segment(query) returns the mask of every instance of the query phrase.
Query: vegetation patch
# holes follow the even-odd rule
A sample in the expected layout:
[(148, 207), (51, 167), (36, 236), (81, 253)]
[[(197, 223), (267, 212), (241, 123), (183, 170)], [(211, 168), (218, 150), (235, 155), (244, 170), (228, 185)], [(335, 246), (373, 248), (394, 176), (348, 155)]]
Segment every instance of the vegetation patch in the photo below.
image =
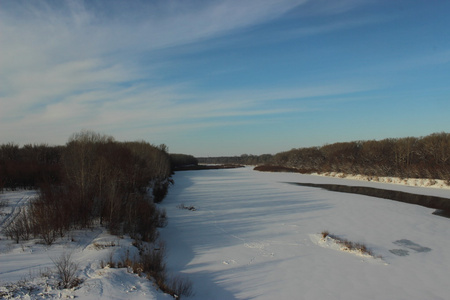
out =
[(99, 250), (107, 248), (114, 247), (116, 246), (115, 242), (112, 241), (107, 243), (94, 242), (93, 245), (94, 249)]
[[(353, 242), (335, 235), (331, 234), (326, 230), (321, 232), (322, 240), (325, 241), (330, 240), (334, 242), (339, 245), (341, 250), (344, 251), (353, 252), (364, 255), (375, 257), (374, 253), (364, 244), (363, 243)], [(376, 258), (381, 258), (381, 256), (376, 256)]]
[(110, 253), (107, 263), (103, 261), (101, 263), (101, 267), (120, 268), (126, 268), (130, 272), (141, 276), (145, 276), (154, 282), (162, 292), (172, 295), (175, 299), (179, 299), (193, 295), (192, 282), (186, 277), (180, 275), (174, 276), (170, 276), (167, 274), (165, 261), (166, 253), (165, 244), (160, 241), (152, 244), (135, 241), (134, 246), (138, 248), (139, 252), (139, 257), (129, 257), (129, 252), (118, 262), (113, 261), (112, 257), (112, 253)]
[(183, 202), (181, 205), (180, 203), (177, 207), (177, 208), (182, 209), (193, 211), (194, 211), (198, 210), (193, 206), (192, 205), (190, 206), (186, 206)]
[(59, 286), (64, 289), (68, 288), (72, 288), (78, 286), (82, 282), (76, 275), (78, 269), (78, 265), (72, 259), (71, 253), (64, 253), (59, 257), (52, 260), (57, 270), (57, 273), (60, 279)]

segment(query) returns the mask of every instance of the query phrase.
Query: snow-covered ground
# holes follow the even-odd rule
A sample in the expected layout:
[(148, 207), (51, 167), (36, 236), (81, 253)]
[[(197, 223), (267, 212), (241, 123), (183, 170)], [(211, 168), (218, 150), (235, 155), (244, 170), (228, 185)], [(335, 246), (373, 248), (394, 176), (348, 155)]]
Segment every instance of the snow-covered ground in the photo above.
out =
[(410, 186), (423, 187), (427, 187), (443, 189), (450, 189), (450, 186), (446, 180), (433, 179), (415, 178), (409, 178), (387, 177), (376, 176), (358, 175), (348, 174), (336, 172), (327, 172), (323, 173), (314, 173), (313, 175), (333, 177), (343, 178), (350, 179), (375, 182)]
[[(104, 228), (98, 227), (91, 230), (73, 231), (63, 238), (58, 240), (51, 246), (42, 245), (38, 239), (17, 243), (7, 239), (2, 231), (0, 234), (0, 299), (51, 299), (55, 298), (104, 299), (173, 299), (172, 297), (157, 290), (153, 283), (145, 278), (139, 276), (124, 268), (120, 269), (116, 268), (102, 267), (102, 260), (105, 266), (111, 260), (115, 262), (122, 261), (126, 257), (132, 258), (138, 256), (137, 248), (132, 245), (132, 239), (125, 237), (119, 237), (108, 234)], [(1, 229), (8, 224), (26, 203), (36, 195), (36, 191), (19, 191), (0, 194), (0, 200), (8, 200), (8, 205), (0, 210), (0, 219)], [(74, 263), (79, 264), (75, 276), (83, 281), (78, 287), (63, 290), (58, 288), (58, 278), (53, 261), (57, 260), (64, 254), (70, 254)]]
[[(166, 243), (168, 272), (174, 274), (186, 274), (193, 283), (194, 295), (190, 299), (414, 299), (447, 299), (450, 294), (450, 219), (434, 215), (432, 209), (383, 199), (353, 194), (338, 193), (316, 188), (288, 184), (287, 182), (326, 183), (376, 187), (450, 198), (450, 190), (289, 173), (261, 173), (248, 168), (178, 172), (174, 176), (175, 183), (160, 206), (166, 208), (169, 219), (168, 226), (160, 230), (162, 240)], [(38, 243), (34, 240), (17, 244), (0, 235), (0, 296), (9, 297), (4, 291), (16, 289), (14, 298), (21, 299), (62, 298), (97, 299), (174, 299), (157, 290), (151, 281), (123, 269), (101, 268), (101, 261), (108, 261), (111, 255), (118, 262), (129, 252), (129, 257), (137, 254), (130, 238), (110, 236), (102, 227), (93, 230), (73, 232), (49, 247)], [(59, 291), (52, 261), (63, 253), (72, 253), (73, 260), (79, 264), (77, 276), (84, 280), (78, 288)], [(0, 199), (8, 199), (8, 206), (1, 209), (0, 226), (6, 225), (25, 203), (34, 196), (34, 192), (22, 191), (0, 193)], [(334, 236), (367, 246), (375, 257), (362, 254), (357, 251), (345, 251), (331, 238), (322, 239), (321, 232), (326, 230)]]
[[(246, 168), (239, 169), (178, 172), (174, 177), (175, 183), (162, 205), (168, 211), (169, 225), (161, 231), (169, 249), (168, 266), (171, 271), (187, 273), (194, 283), (195, 299), (448, 299), (450, 292), (450, 219), (432, 215), (433, 209), (366, 196), (333, 192), (315, 188), (286, 184), (286, 182), (328, 183), (377, 187), (450, 198), (450, 191), (446, 189), (435, 189), (288, 173), (262, 173)], [(325, 230), (348, 241), (363, 243), (373, 252), (376, 258), (339, 250), (339, 246), (329, 240), (322, 240), (320, 233)], [(181, 203), (187, 207), (194, 206), (196, 210), (179, 209)]]

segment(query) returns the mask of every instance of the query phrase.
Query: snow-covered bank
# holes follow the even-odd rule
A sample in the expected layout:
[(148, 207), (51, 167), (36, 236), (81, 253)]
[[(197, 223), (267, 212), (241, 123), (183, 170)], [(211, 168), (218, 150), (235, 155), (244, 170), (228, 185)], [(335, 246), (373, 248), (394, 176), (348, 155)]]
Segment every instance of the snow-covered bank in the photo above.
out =
[[(286, 184), (288, 182), (304, 182), (358, 185), (386, 188), (387, 184), (336, 178), (287, 173), (263, 173), (245, 169), (179, 172), (174, 177), (175, 182), (162, 206), (166, 208), (169, 218), (169, 225), (161, 231), (162, 238), (167, 241), (169, 270), (186, 273), (194, 283), (195, 299), (417, 299), (446, 299), (450, 293), (447, 281), (450, 275), (450, 219), (432, 215), (433, 209), (383, 199), (359, 195), (338, 193), (315, 188)], [(372, 264), (369, 259), (324, 247), (310, 238), (327, 229), (343, 238), (366, 245), (374, 254), (382, 257), (382, 262), (374, 258)], [(427, 194), (450, 198), (450, 191), (446, 189), (433, 189), (389, 184), (389, 188), (414, 193)], [(178, 209), (179, 204), (194, 206), (196, 210)]]
[[(0, 255), (0, 295), (5, 299), (54, 299), (65, 298), (98, 299), (173, 299), (172, 297), (157, 290), (153, 282), (132, 272), (125, 268), (116, 268), (102, 267), (103, 262), (105, 266), (111, 258), (115, 261), (121, 261), (126, 255), (137, 256), (137, 250), (132, 244), (132, 240), (128, 238), (120, 238), (107, 234), (104, 229), (99, 228), (91, 231), (75, 231), (70, 236), (59, 241), (50, 247), (38, 244), (33, 240), (26, 243), (14, 244), (2, 240), (2, 251)], [(81, 281), (80, 285), (70, 289), (58, 289), (58, 279), (53, 260), (57, 259), (64, 253), (71, 253), (73, 260), (78, 266), (76, 275)]]
[[(133, 244), (133, 240), (128, 237), (119, 237), (108, 234), (104, 228), (98, 227), (89, 230), (80, 230), (72, 231), (66, 236), (58, 240), (51, 246), (41, 244), (37, 238), (17, 244), (13, 241), (6, 239), (4, 234), (0, 232), (0, 299), (58, 299), (63, 298), (100, 299), (173, 299), (172, 297), (159, 291), (153, 282), (144, 277), (139, 276), (126, 268), (117, 268), (101, 267), (111, 260), (117, 262), (121, 261), (126, 257), (134, 258), (138, 256), (138, 250)], [(0, 198), (8, 202), (7, 206), (1, 208), (0, 221), (2, 229), (36, 193), (35, 191), (19, 191), (0, 194)], [(53, 261), (58, 259), (64, 253), (71, 254), (74, 263), (78, 265), (75, 275), (82, 283), (71, 289), (58, 289), (58, 283), (59, 279)]]
[(335, 172), (326, 172), (324, 173), (312, 173), (311, 175), (323, 176), (328, 177), (333, 177), (364, 181), (373, 182), (385, 183), (390, 184), (396, 184), (408, 186), (423, 187), (439, 188), (446, 189), (450, 189), (450, 185), (444, 180), (437, 179), (415, 178), (384, 177), (377, 176), (357, 175), (347, 174)]

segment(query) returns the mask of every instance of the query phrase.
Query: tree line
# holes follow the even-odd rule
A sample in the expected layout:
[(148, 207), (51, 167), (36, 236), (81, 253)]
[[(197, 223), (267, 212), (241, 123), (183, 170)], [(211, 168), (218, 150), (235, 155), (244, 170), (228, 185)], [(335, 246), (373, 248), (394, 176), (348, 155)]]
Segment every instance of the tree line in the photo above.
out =
[(181, 154), (170, 154), (171, 164), (172, 170), (174, 170), (181, 167), (192, 166), (197, 166), (198, 164), (198, 159), (191, 155)]
[(273, 161), (273, 155), (269, 154), (256, 155), (250, 154), (243, 154), (240, 156), (231, 156), (209, 157), (201, 157), (197, 158), (198, 162), (202, 164), (211, 164), (232, 165), (258, 165), (271, 164)]
[(155, 146), (143, 141), (131, 142), (116, 142), (113, 137), (89, 131), (84, 131), (72, 135), (66, 145), (61, 147), (37, 146), (25, 146), (21, 148), (12, 144), (2, 145), (0, 159), (2, 188), (14, 189), (19, 188), (39, 188), (39, 196), (29, 204), (6, 229), (8, 236), (16, 240), (33, 237), (40, 237), (49, 244), (72, 228), (88, 228), (97, 222), (105, 226), (113, 233), (126, 233), (135, 238), (146, 241), (155, 241), (157, 233), (156, 228), (165, 224), (165, 213), (158, 210), (154, 203), (162, 200), (170, 183), (171, 161), (165, 145)]
[(42, 181), (51, 182), (58, 182), (60, 178), (60, 160), (63, 147), (59, 146), (52, 147), (44, 144), (38, 145), (34, 145), (28, 144), (20, 148), (17, 144), (11, 143), (0, 145), (0, 191), (7, 189), (13, 190), (18, 189), (33, 189), (40, 185)]
[(295, 169), (300, 172), (308, 173), (317, 172), (340, 172), (350, 174), (360, 174), (374, 176), (386, 176), (441, 179), (450, 180), (450, 133), (441, 132), (422, 137), (388, 138), (389, 139), (344, 142), (329, 144), (317, 147), (298, 148), (272, 155), (266, 154), (258, 156), (252, 155), (242, 155), (238, 157), (198, 158), (199, 163), (233, 163), (253, 165), (261, 165), (278, 166)]

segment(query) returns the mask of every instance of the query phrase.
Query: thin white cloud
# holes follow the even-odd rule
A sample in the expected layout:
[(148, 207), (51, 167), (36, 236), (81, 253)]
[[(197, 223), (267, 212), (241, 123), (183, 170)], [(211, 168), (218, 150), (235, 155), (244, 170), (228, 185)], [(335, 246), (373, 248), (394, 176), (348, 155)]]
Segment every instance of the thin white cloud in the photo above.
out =
[(357, 18), (349, 20), (342, 20), (314, 26), (306, 26), (299, 28), (288, 30), (280, 34), (282, 37), (287, 38), (301, 37), (308, 36), (324, 34), (334, 32), (340, 30), (345, 30), (382, 22), (387, 22), (393, 18), (387, 17), (366, 17), (364, 18)]
[[(352, 94), (368, 90), (368, 87), (361, 86), (327, 85), (304, 88), (272, 88), (234, 91), (230, 92), (214, 92), (197, 94), (196, 102), (185, 98), (186, 86), (162, 86), (151, 89), (147, 87), (132, 87), (119, 90), (94, 90), (66, 97), (64, 101), (48, 103), (41, 109), (28, 113), (25, 117), (10, 123), (11, 128), (33, 128), (47, 132), (53, 127), (60, 126), (66, 128), (65, 138), (81, 128), (98, 128), (103, 131), (110, 129), (127, 128), (156, 128), (161, 132), (171, 131), (176, 127), (186, 130), (194, 128), (203, 128), (241, 122), (248, 117), (271, 118), (275, 115), (298, 113), (317, 109), (321, 107), (321, 103), (314, 99), (325, 97), (334, 97)], [(245, 123), (261, 121), (253, 120)], [(329, 106), (329, 100), (324, 105)]]
[(375, 0), (312, 0), (314, 1), (309, 1), (301, 11), (301, 14), (309, 16), (314, 15), (333, 15), (345, 13), (352, 10), (362, 6), (378, 2)]
[(442, 66), (450, 63), (450, 49), (431, 51), (427, 53), (406, 53), (402, 58), (396, 58), (392, 60), (388, 60), (384, 62), (377, 65), (373, 65), (369, 67), (365, 67), (365, 71), (376, 72), (380, 72), (386, 74), (395, 74), (399, 72), (409, 72), (417, 70), (422, 70), (425, 68), (431, 67)]
[[(185, 45), (236, 31), (272, 20), (308, 1), (304, 0), (259, 0), (237, 1), (176, 2), (168, 1), (142, 2), (137, 11), (134, 3), (127, 6), (100, 7), (81, 1), (66, 1), (12, 2), (0, 9), (0, 123), (3, 131), (0, 142), (19, 139), (19, 142), (35, 142), (50, 134), (49, 142), (62, 142), (73, 132), (85, 128), (100, 129), (105, 131), (109, 128), (155, 127), (162, 131), (168, 130), (177, 124), (183, 124), (183, 128), (194, 128), (231, 123), (225, 117), (261, 116), (292, 111), (292, 107), (282, 105), (275, 108), (263, 102), (299, 99), (356, 92), (367, 87), (323, 86), (299, 89), (286, 88), (258, 90), (238, 90), (220, 94), (195, 92), (195, 87), (188, 84), (162, 83), (148, 84), (148, 78), (158, 77), (156, 70), (139, 64), (139, 59), (144, 55), (152, 56), (157, 51), (163, 60), (158, 62), (161, 66), (171, 63), (165, 61), (161, 50), (170, 47)], [(222, 119), (215, 122), (212, 118)]]
[(265, 22), (278, 17), (293, 8), (307, 1), (304, 0), (255, 0), (239, 1), (233, 1), (177, 2), (167, 1), (143, 2), (141, 6), (137, 8), (132, 6), (109, 7), (109, 1), (103, 2), (105, 7), (97, 7), (89, 10), (79, 1), (60, 1), (58, 7), (50, 7), (46, 2), (24, 3), (25, 9), (19, 4), (12, 12), (1, 11), (3, 33), (11, 33), (6, 38), (12, 40), (19, 35), (26, 38), (14, 41), (22, 45), (41, 45), (40, 50), (66, 50), (70, 56), (103, 54), (123, 50), (129, 50), (138, 47), (139, 51), (158, 49), (190, 43)]

